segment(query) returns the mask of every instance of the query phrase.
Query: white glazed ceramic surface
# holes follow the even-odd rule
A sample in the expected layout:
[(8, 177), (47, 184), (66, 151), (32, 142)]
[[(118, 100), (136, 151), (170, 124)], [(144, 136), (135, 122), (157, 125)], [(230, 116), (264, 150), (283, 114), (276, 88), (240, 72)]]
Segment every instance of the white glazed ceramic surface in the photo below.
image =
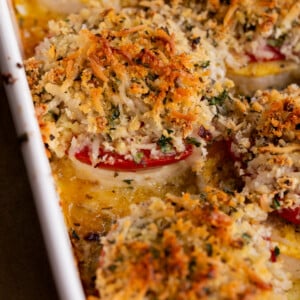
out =
[(59, 295), (62, 300), (81, 300), (85, 299), (84, 294), (67, 232), (51, 172), (50, 166), (45, 151), (35, 114), (31, 96), (22, 64), (22, 59), (18, 42), (18, 35), (15, 29), (16, 25), (12, 16), (9, 4), (6, 0), (0, 0), (0, 67), (6, 91), (9, 101), (18, 136), (22, 142), (22, 150), (38, 213), (52, 269)]

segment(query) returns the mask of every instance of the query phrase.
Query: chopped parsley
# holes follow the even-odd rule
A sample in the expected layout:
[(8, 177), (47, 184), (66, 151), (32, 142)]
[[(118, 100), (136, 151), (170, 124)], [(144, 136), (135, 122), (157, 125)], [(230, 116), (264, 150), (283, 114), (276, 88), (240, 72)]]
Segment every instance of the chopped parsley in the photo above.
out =
[(166, 129), (169, 135), (170, 134), (174, 132), (174, 130), (170, 129)]
[(112, 77), (110, 83), (113, 93), (117, 93), (119, 91), (119, 87), (121, 83), (121, 80), (116, 77)]
[(108, 266), (109, 271), (114, 272), (117, 268), (118, 267), (114, 264), (112, 264)]
[(230, 195), (234, 195), (234, 191), (228, 187), (225, 186), (223, 189), (224, 192)]
[(157, 142), (157, 144), (160, 148), (163, 153), (168, 153), (172, 151), (173, 150), (172, 139), (171, 137), (167, 137), (164, 135), (162, 135)]
[(204, 61), (200, 64), (201, 68), (206, 68), (210, 65), (210, 61), (208, 60), (206, 61)]
[(147, 80), (148, 79), (152, 81), (154, 81), (160, 76), (154, 73), (150, 72), (149, 72), (147, 76)]
[(242, 239), (246, 242), (248, 243), (251, 239), (252, 238), (251, 235), (246, 232), (245, 231), (242, 235)]
[(208, 256), (211, 257), (213, 254), (213, 248), (212, 244), (208, 243), (205, 245), (205, 249)]
[(190, 273), (194, 273), (196, 271), (197, 267), (197, 262), (196, 258), (192, 257), (189, 263), (189, 271)]
[(163, 26), (165, 27), (160, 27), (160, 29), (161, 29), (167, 33), (169, 36), (170, 34), (169, 30), (167, 26)]
[(208, 59), (207, 61), (203, 61), (199, 63), (194, 64), (194, 67), (197, 68), (201, 68), (205, 69), (206, 68), (210, 65), (210, 61)]
[(273, 199), (272, 206), (273, 209), (279, 209), (281, 205), (280, 202), (280, 198), (278, 194), (276, 194)]
[(144, 156), (144, 153), (142, 152), (137, 152), (133, 157), (134, 162), (138, 164), (141, 163)]
[(197, 38), (192, 39), (191, 43), (192, 41), (192, 46), (194, 50), (198, 44), (199, 46), (201, 39), (200, 37), (195, 37)]
[(200, 147), (201, 143), (195, 138), (191, 137), (187, 137), (186, 140), (187, 144), (189, 144), (193, 145), (197, 147)]
[(275, 257), (278, 257), (280, 254), (280, 249), (277, 245), (276, 247), (275, 245), (274, 252)]
[(275, 246), (274, 249), (271, 250), (271, 260), (272, 262), (276, 262), (277, 260), (277, 258), (280, 254), (280, 250), (278, 246)]
[(132, 183), (133, 179), (125, 179), (122, 181), (129, 185)]
[(222, 105), (229, 96), (228, 92), (226, 91), (228, 90), (224, 90), (222, 93), (217, 96), (211, 97), (213, 98), (208, 99), (209, 105)]
[(111, 121), (114, 121), (120, 117), (120, 111), (118, 106), (112, 105), (111, 110), (111, 115), (110, 117)]
[(160, 256), (160, 251), (157, 249), (153, 247), (151, 247), (150, 249), (151, 255), (152, 253), (153, 258), (158, 259)]
[(269, 38), (267, 41), (267, 43), (269, 46), (277, 48), (282, 46), (284, 42), (285, 38), (285, 35), (281, 35), (280, 37), (276, 38)]

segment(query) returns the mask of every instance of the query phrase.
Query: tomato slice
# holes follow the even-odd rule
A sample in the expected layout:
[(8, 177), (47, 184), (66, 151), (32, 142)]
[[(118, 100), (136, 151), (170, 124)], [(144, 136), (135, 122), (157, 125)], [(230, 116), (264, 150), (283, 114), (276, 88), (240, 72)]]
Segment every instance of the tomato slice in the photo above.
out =
[(263, 50), (268, 52), (270, 55), (270, 57), (266, 58), (260, 58), (255, 55), (256, 54), (248, 53), (247, 51), (247, 56), (249, 57), (250, 63), (258, 62), (262, 62), (275, 61), (285, 60), (285, 55), (281, 53), (280, 49), (273, 47), (269, 45), (265, 45), (267, 46), (264, 46)]
[(296, 225), (300, 225), (300, 205), (299, 207), (291, 208), (284, 208), (277, 211), (277, 214), (284, 219)]
[(238, 155), (232, 150), (232, 146), (233, 142), (230, 138), (229, 140), (225, 140), (225, 144), (227, 149), (226, 149), (229, 155), (230, 159), (234, 162), (240, 162), (242, 161), (242, 157)]
[[(113, 152), (105, 151), (103, 149), (99, 149), (99, 157), (101, 161), (96, 165), (97, 168), (101, 168), (113, 170), (128, 171), (134, 171), (147, 168), (153, 168), (175, 163), (179, 161), (184, 160), (192, 154), (193, 149), (192, 145), (187, 145), (185, 150), (183, 152), (171, 154), (165, 154), (155, 158), (150, 158), (150, 150), (140, 150), (140, 158), (138, 162), (134, 160), (128, 159), (123, 155), (118, 154)], [(84, 163), (91, 165), (90, 154), (89, 156), (90, 150), (88, 147), (84, 147), (84, 148), (75, 154), (76, 159)]]

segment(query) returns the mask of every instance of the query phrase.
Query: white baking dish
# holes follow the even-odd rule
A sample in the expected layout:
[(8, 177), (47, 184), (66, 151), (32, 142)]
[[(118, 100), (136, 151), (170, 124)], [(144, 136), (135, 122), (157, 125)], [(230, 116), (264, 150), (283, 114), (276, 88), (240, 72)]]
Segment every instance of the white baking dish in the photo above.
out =
[(22, 62), (21, 52), (18, 43), (18, 36), (17, 27), (8, 2), (5, 0), (0, 0), (0, 67), (5, 87), (13, 117), (17, 133), (22, 143), (22, 151), (35, 201), (53, 273), (60, 298), (66, 300), (83, 300), (85, 298), (79, 275), (73, 255), (70, 241), (67, 232), (51, 172), (50, 166), (45, 151), (35, 114), (32, 100)]

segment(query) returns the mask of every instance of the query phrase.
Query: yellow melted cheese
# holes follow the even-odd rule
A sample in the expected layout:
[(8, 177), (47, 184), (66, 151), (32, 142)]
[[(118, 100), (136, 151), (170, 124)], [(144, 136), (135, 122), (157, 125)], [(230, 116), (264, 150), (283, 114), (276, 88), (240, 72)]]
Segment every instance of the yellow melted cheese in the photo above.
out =
[[(129, 181), (122, 186), (101, 186), (98, 182), (85, 180), (80, 179), (76, 177), (76, 173), (70, 160), (62, 159), (52, 162), (52, 167), (59, 192), (61, 196), (62, 202), (61, 202), (68, 227), (74, 226), (74, 223), (80, 223), (86, 232), (91, 231), (102, 231), (103, 222), (101, 217), (105, 216), (105, 219), (114, 219), (128, 214), (130, 205), (134, 203), (138, 203), (146, 200), (151, 196), (161, 197), (168, 192), (175, 194), (179, 194), (183, 191), (195, 193), (194, 175), (187, 171), (181, 178), (177, 178), (175, 182), (169, 182), (166, 184), (157, 184), (154, 186), (136, 186)], [(185, 181), (188, 176), (189, 181)]]
[(38, 45), (39, 42), (43, 40), (47, 32), (47, 25), (49, 20), (54, 20), (63, 17), (63, 15), (59, 13), (51, 11), (44, 6), (40, 4), (40, 1), (36, 0), (29, 1), (25, 0), (13, 0), (13, 5), (19, 25), (20, 33), (21, 38), (23, 47), (23, 54), (25, 58), (32, 56), (34, 52), (34, 48)]
[(99, 182), (93, 181), (83, 180), (76, 177), (76, 172), (71, 161), (66, 159), (62, 159), (51, 162), (51, 164), (61, 201), (61, 205), (71, 239), (75, 256), (78, 262), (78, 266), (86, 294), (90, 295), (94, 293), (94, 276), (98, 263), (99, 254), (101, 251), (101, 245), (97, 240), (92, 242), (88, 240), (88, 236), (95, 235), (103, 236), (107, 233), (113, 223), (119, 218), (128, 215), (131, 204), (141, 202), (146, 200), (153, 196), (162, 197), (168, 192), (179, 195), (184, 191), (195, 193), (195, 177), (188, 171), (180, 178), (175, 181), (164, 184), (158, 184), (150, 187), (138, 186), (128, 183), (127, 186), (100, 186)]
[(286, 72), (290, 72), (298, 69), (298, 65), (293, 62), (283, 61), (269, 61), (267, 62), (257, 62), (251, 63), (244, 67), (237, 69), (229, 69), (228, 73), (230, 74), (251, 77), (260, 77), (280, 74)]

